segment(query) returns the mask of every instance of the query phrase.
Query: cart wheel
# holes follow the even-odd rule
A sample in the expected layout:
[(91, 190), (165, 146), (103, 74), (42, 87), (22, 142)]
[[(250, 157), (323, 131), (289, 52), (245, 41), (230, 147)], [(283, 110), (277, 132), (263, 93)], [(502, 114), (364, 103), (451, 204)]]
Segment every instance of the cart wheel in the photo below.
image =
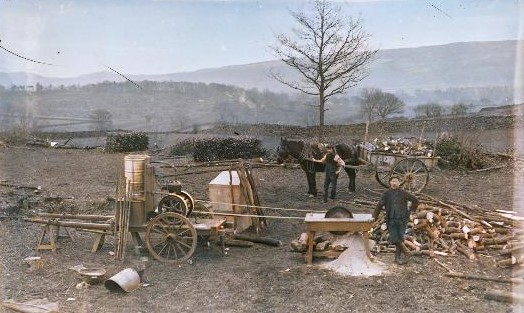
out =
[(189, 216), (193, 210), (195, 205), (195, 202), (191, 195), (187, 192), (183, 190), (176, 194), (179, 196), (183, 198), (187, 205), (187, 214), (184, 216)]
[(418, 159), (414, 158), (406, 158), (397, 162), (394, 166), (391, 172), (391, 176), (396, 175), (400, 177), (401, 182), (401, 186), (406, 190), (417, 193), (422, 191), (428, 183), (429, 177), (429, 173), (427, 168), (423, 162)]
[(150, 254), (156, 259), (162, 262), (169, 263), (180, 263), (189, 259), (193, 254), (197, 245), (197, 233), (191, 222), (185, 217), (177, 213), (171, 212), (167, 212), (157, 216), (148, 222), (145, 233), (145, 237), (146, 245)]
[(380, 185), (386, 188), (389, 188), (389, 179), (391, 174), (391, 170), (390, 166), (377, 166), (375, 170), (375, 178)]
[(199, 201), (195, 202), (194, 210), (191, 214), (190, 217), (201, 218), (213, 219), (214, 217), (213, 212), (206, 205)]
[(159, 202), (157, 208), (158, 213), (174, 212), (182, 215), (187, 217), (188, 211), (188, 203), (185, 198), (179, 195), (171, 194), (163, 197)]

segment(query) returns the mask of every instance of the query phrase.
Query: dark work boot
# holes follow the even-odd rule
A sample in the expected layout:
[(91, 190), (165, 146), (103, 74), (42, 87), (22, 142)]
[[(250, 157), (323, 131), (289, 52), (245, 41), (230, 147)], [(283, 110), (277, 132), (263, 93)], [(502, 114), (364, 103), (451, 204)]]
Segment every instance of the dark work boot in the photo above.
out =
[(403, 243), (401, 242), (396, 245), (396, 251), (398, 254), (397, 260), (397, 264), (402, 265), (403, 265), (407, 263), (407, 256), (405, 251), (404, 248), (405, 247)]
[(396, 244), (395, 257), (395, 263), (400, 264), (399, 261), (400, 263), (401, 250), (401, 248), (399, 244)]

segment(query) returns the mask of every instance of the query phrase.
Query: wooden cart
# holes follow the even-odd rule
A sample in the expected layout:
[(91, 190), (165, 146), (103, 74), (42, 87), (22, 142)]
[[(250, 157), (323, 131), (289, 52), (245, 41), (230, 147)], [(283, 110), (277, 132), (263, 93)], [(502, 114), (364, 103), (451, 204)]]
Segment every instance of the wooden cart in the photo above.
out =
[(423, 155), (410, 155), (390, 153), (381, 151), (374, 151), (367, 148), (366, 145), (359, 145), (359, 161), (365, 165), (357, 167), (358, 169), (369, 168), (375, 171), (375, 178), (381, 185), (387, 188), (389, 187), (389, 179), (393, 174), (401, 178), (401, 187), (412, 192), (421, 192), (426, 186), (429, 181), (429, 173), (434, 170), (440, 157)]

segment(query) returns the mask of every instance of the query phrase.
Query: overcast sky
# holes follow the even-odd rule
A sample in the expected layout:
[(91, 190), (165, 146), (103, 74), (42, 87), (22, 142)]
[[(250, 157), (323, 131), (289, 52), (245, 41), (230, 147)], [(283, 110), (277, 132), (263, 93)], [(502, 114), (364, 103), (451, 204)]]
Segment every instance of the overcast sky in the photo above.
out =
[[(108, 66), (124, 74), (164, 74), (208, 68), (251, 63), (275, 59), (268, 46), (274, 43), (275, 33), (289, 33), (294, 22), (288, 11), (308, 10), (307, 2), (295, 0), (184, 0), (153, 1), (149, 0), (111, 1), (0, 0), (0, 72), (27, 72), (56, 77), (70, 77), (106, 70)], [(487, 41), (523, 39), (524, 0), (386, 0), (366, 1), (366, 0), (337, 1), (346, 15), (361, 16), (365, 28), (371, 36), (370, 43), (372, 47), (383, 49), (423, 46), (465, 41)]]

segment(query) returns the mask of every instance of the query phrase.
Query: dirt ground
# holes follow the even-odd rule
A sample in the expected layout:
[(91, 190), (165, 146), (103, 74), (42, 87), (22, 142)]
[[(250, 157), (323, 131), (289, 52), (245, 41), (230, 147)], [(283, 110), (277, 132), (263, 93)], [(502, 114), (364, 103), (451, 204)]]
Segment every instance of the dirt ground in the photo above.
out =
[[(343, 276), (318, 267), (324, 260), (315, 258), (313, 266), (305, 266), (303, 254), (290, 251), (289, 242), (303, 233), (303, 222), (299, 219), (269, 219), (269, 228), (262, 234), (282, 241), (284, 245), (277, 247), (257, 244), (249, 248), (230, 247), (225, 257), (214, 246), (200, 245), (190, 263), (168, 265), (152, 260), (148, 262), (141, 287), (130, 293), (109, 291), (101, 283), (86, 289), (77, 289), (76, 285), (82, 281), (79, 275), (69, 268), (78, 265), (104, 267), (109, 277), (127, 267), (134, 267), (140, 259), (130, 240), (124, 262), (116, 261), (109, 253), (115, 251), (114, 237), (109, 237), (99, 252), (89, 253), (96, 234), (71, 230), (72, 238), (60, 238), (58, 252), (35, 251), (41, 226), (22, 221), (28, 213), (52, 208), (64, 212), (112, 215), (112, 208), (104, 205), (107, 197), (114, 197), (119, 172), (123, 165), (124, 155), (105, 153), (99, 150), (67, 150), (19, 147), (0, 148), (1, 211), (0, 218), (0, 299), (20, 302), (43, 298), (59, 304), (61, 312), (371, 312), (524, 312), (523, 306), (484, 299), (486, 291), (493, 289), (511, 291), (519, 287), (510, 284), (448, 277), (445, 269), (428, 257), (412, 257), (406, 266), (394, 265), (392, 253), (378, 253), (377, 258), (388, 265), (389, 273), (377, 277)], [(324, 210), (340, 204), (360, 213), (372, 213), (370, 208), (353, 206), (352, 201), (357, 198), (369, 198), (372, 190), (382, 191), (371, 172), (359, 171), (356, 193), (346, 191), (348, 177), (341, 174), (337, 201), (322, 205), (321, 198), (307, 198), (305, 176), (301, 170), (281, 167), (262, 167), (252, 170), (261, 204), (273, 208)], [(425, 193), (435, 198), (486, 208), (512, 210), (514, 197), (522, 197), (513, 186), (515, 182), (522, 184), (522, 176), (514, 166), (501, 169), (471, 173), (446, 170), (433, 172)], [(512, 269), (496, 267), (494, 255), (480, 254), (478, 260), (470, 260), (462, 255), (436, 258), (456, 271), (478, 275), (507, 278), (513, 276)], [(208, 200), (208, 183), (218, 174), (218, 170), (205, 173), (178, 176), (184, 189), (196, 199)], [(46, 261), (42, 269), (32, 271), (22, 260), (29, 256), (40, 256)], [(304, 216), (305, 212), (266, 209), (267, 215), (284, 216)], [(323, 176), (319, 173), (317, 177), (318, 188), (323, 183)], [(73, 198), (54, 202), (53, 197)], [(17, 206), (18, 199), (26, 199)]]

